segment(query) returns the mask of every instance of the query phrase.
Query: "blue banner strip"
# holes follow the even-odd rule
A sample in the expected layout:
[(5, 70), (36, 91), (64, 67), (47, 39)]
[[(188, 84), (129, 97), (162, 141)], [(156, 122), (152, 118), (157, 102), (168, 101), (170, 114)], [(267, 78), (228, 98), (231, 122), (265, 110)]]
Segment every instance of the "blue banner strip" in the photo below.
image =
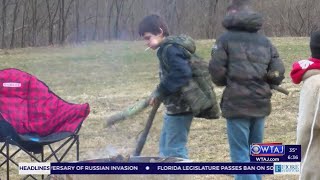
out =
[(273, 163), (51, 163), (51, 174), (273, 174)]

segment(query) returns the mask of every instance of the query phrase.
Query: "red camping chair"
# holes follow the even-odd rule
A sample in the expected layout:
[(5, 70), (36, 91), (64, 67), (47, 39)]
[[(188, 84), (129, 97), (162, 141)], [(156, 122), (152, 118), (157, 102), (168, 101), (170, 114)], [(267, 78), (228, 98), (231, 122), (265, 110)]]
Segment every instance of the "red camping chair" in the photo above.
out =
[[(0, 71), (0, 140), (3, 144), (0, 148), (0, 155), (4, 156), (4, 161), (0, 162), (0, 167), (6, 164), (7, 174), (7, 179), (9, 179), (9, 164), (10, 162), (18, 166), (18, 164), (13, 158), (21, 150), (30, 156), (35, 162), (47, 162), (50, 158), (54, 157), (56, 162), (61, 162), (74, 144), (76, 144), (76, 159), (79, 160), (79, 138), (78, 133), (82, 123), (88, 115), (90, 111), (88, 104), (72, 104), (63, 100), (55, 94), (42, 82), (35, 77), (25, 72), (15, 69), (5, 69)], [(12, 153), (8, 150), (10, 145), (18, 146), (18, 150)], [(50, 154), (44, 158), (44, 147), (49, 146)], [(59, 142), (63, 142), (57, 149), (53, 150), (52, 143)], [(57, 153), (62, 151), (65, 150), (60, 158)], [(41, 154), (41, 158), (36, 157), (35, 154)], [(35, 177), (29, 176), (35, 179)]]

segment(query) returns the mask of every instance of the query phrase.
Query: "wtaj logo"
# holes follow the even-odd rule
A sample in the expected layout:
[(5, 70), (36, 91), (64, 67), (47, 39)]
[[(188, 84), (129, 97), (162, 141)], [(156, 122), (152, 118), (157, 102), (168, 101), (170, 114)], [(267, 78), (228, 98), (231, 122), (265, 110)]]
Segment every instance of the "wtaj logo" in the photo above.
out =
[(255, 143), (257, 144), (252, 144), (250, 147), (250, 155), (253, 156), (283, 156), (285, 153), (285, 146), (280, 143)]

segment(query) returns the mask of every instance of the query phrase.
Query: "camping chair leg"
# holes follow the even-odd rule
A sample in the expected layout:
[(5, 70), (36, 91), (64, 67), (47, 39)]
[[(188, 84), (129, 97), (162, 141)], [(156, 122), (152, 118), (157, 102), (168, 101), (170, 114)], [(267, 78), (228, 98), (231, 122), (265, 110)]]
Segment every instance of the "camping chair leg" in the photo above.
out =
[(23, 180), (26, 180), (30, 177), (35, 180), (37, 180), (34, 176), (30, 175), (28, 175), (24, 177)]
[[(6, 156), (6, 155), (3, 150), (4, 150), (5, 146), (6, 148), (6, 143), (4, 143), (2, 147), (0, 149), (0, 154), (2, 154), (5, 158)], [(2, 166), (3, 165), (7, 162), (6, 161), (5, 159), (0, 165), (1, 168)]]
[(0, 151), (1, 153), (6, 146), (6, 144), (5, 142), (1, 148), (0, 147)]
[(41, 156), (41, 162), (44, 162), (44, 149), (42, 149)]
[[(52, 154), (45, 158), (47, 159), (43, 160), (46, 162), (48, 160), (53, 156), (55, 156), (57, 152), (58, 152), (62, 149), (64, 145), (68, 143), (72, 138), (70, 138), (64, 142), (60, 147), (51, 153)], [(57, 161), (59, 162), (61, 161), (58, 161), (58, 158)]]
[[(10, 139), (5, 141), (6, 155), (5, 154), (6, 160), (1, 166), (5, 163), (7, 164), (7, 180), (11, 179), (9, 178), (10, 172), (9, 174), (10, 170), (10, 161), (17, 166), (19, 166), (18, 163), (17, 163), (13, 160), (12, 159), (16, 154), (22, 150), (31, 156), (39, 162), (40, 161), (36, 159), (38, 158), (35, 158), (32, 154), (28, 152), (23, 148), (19, 146), (19, 149), (12, 154), (10, 156), (9, 152), (10, 146), (9, 148), (11, 140)], [(37, 180), (34, 176), (30, 175), (28, 175), (24, 178), (22, 179), (28, 179), (26, 178), (30, 177), (35, 180)], [(5, 155), (2, 153), (1, 153), (1, 154)], [(1, 149), (3, 149), (2, 147)]]
[[(17, 163), (13, 160), (12, 159), (17, 153), (21, 151), (21, 149), (17, 149), (19, 150), (15, 150), (17, 151), (15, 152), (14, 153), (10, 155), (9, 160), (17, 166), (18, 166), (18, 163)], [(6, 161), (5, 161), (1, 163), (0, 166), (0, 167), (6, 163)], [(3, 156), (7, 156), (2, 152), (0, 152), (0, 154), (5, 155)]]
[(7, 180), (9, 180), (9, 169), (10, 171), (9, 166), (9, 142), (6, 141), (5, 143), (6, 145), (6, 156), (7, 154), (6, 158), (7, 160), (6, 159), (7, 163)]
[[(50, 145), (48, 145), (52, 152), (52, 154), (45, 159), (45, 161), (49, 160), (52, 156), (56, 156), (55, 157), (57, 160), (57, 162), (61, 162), (66, 155), (74, 144), (78, 138), (77, 139), (77, 135), (74, 135), (71, 137), (61, 145), (58, 149), (54, 150), (53, 149)], [(58, 153), (64, 146), (65, 145), (71, 141), (72, 139), (72, 141), (69, 145), (67, 149), (63, 154), (59, 160), (58, 157), (57, 158), (56, 153)]]
[(52, 152), (54, 157), (55, 157), (56, 161), (60, 162), (59, 161), (59, 159), (56, 154), (58, 151), (55, 152), (51, 146), (52, 145), (48, 145), (51, 151)]
[[(36, 178), (32, 175), (28, 175), (26, 176), (22, 179), (26, 180), (30, 177), (35, 180), (37, 180), (37, 178)], [(41, 162), (43, 162), (44, 150), (42, 147), (41, 156)], [(40, 162), (35, 156), (32, 158), (37, 160), (36, 161)], [(43, 180), (44, 179), (44, 175), (41, 175), (41, 179)]]
[(68, 147), (66, 151), (64, 152), (59, 161), (60, 163), (69, 151), (76, 141), (76, 139), (77, 138), (73, 137), (73, 141), (71, 143)]
[[(4, 153), (6, 152), (2, 150), (6, 147), (6, 143), (5, 142), (3, 146), (0, 150), (0, 155), (1, 153), (4, 157), (8, 156)], [(5, 164), (6, 164), (6, 159), (0, 164), (0, 168), (1, 167)]]
[[(21, 150), (27, 154), (32, 158), (38, 162), (40, 162), (40, 160), (34, 155), (21, 146), (18, 146)], [(13, 141), (9, 141), (13, 143), (15, 142)]]
[(80, 144), (79, 140), (79, 136), (77, 134), (75, 138), (76, 138), (76, 160), (79, 161), (79, 144)]
[[(42, 148), (41, 155), (41, 162), (44, 162), (44, 148)], [(44, 175), (41, 175), (41, 179), (43, 180), (44, 179)]]

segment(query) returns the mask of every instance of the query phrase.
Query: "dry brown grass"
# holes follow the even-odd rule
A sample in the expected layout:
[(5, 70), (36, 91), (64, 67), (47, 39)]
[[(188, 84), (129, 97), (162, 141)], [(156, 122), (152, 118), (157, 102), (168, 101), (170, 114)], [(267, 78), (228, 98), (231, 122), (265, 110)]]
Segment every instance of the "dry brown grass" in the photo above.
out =
[[(89, 102), (91, 111), (80, 132), (80, 146), (81, 160), (100, 158), (119, 153), (124, 154), (130, 154), (134, 149), (139, 132), (143, 129), (148, 114), (148, 110), (131, 119), (127, 120), (108, 129), (102, 128), (106, 117), (149, 95), (158, 82), (157, 62), (155, 53), (151, 51), (144, 52), (143, 42), (122, 42), (115, 41), (111, 42), (85, 44), (77, 46), (42, 48), (29, 48), (6, 51), (0, 51), (0, 68), (15, 67), (35, 75), (44, 82), (58, 95), (65, 100), (75, 103)], [(308, 38), (275, 38), (274, 41), (287, 68), (286, 77), (283, 86), (292, 92), (287, 96), (275, 92), (272, 99), (273, 110), (271, 115), (267, 118), (265, 130), (265, 142), (281, 142), (285, 144), (295, 144), (296, 121), (299, 91), (300, 87), (292, 84), (289, 78), (291, 63), (295, 60), (308, 57)], [(195, 119), (192, 125), (188, 144), (190, 157), (194, 162), (229, 162), (229, 150), (227, 140), (225, 119), (221, 119), (212, 121)], [(156, 156), (158, 152), (158, 141), (162, 123), (163, 108), (161, 108), (157, 115), (142, 154), (144, 156)], [(209, 59), (210, 51), (213, 41), (209, 40), (198, 41), (198, 52), (204, 59)], [(232, 176), (219, 175), (215, 176), (209, 175), (188, 176), (192, 179), (232, 179)], [(265, 179), (297, 179), (297, 176), (265, 176)], [(11, 179), (17, 179), (22, 178), (16, 174), (18, 168), (11, 166)], [(20, 153), (18, 159), (21, 162), (30, 160)], [(74, 160), (74, 149), (67, 158), (68, 161)], [(223, 88), (216, 88), (216, 92), (220, 98)], [(4, 169), (0, 169), (0, 177), (4, 178)], [(168, 179), (164, 175), (159, 178)], [(97, 175), (90, 178), (97, 179)], [(152, 176), (158, 179), (159, 176)], [(134, 176), (129, 178), (134, 180)]]

